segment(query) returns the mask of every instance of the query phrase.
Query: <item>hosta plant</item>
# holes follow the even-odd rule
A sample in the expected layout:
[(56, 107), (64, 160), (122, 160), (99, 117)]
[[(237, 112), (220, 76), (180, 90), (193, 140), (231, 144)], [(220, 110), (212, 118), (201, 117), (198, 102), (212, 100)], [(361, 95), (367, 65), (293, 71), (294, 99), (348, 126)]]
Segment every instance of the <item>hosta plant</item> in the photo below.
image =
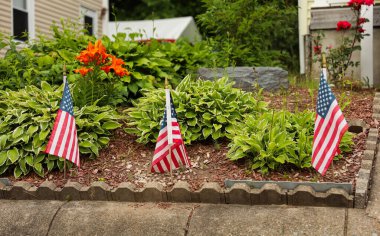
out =
[[(300, 168), (311, 168), (311, 160), (315, 112), (306, 111), (295, 113), (291, 113), (287, 111), (273, 111), (265, 113), (258, 117), (254, 117), (249, 115), (244, 119), (240, 125), (236, 125), (233, 129), (228, 130), (232, 139), (229, 145), (230, 149), (227, 155), (231, 160), (246, 159), (250, 160), (252, 170), (258, 170), (264, 174), (272, 170), (277, 170), (285, 165), (291, 165)], [(347, 132), (342, 139), (340, 146), (341, 152), (350, 152), (353, 144), (352, 138), (354, 134)]]
[[(49, 139), (62, 95), (63, 87), (52, 87), (46, 82), (41, 82), (41, 89), (34, 86), (28, 86), (24, 89), (17, 91), (0, 91), (0, 175), (9, 170), (13, 170), (15, 178), (28, 174), (31, 170), (35, 172), (40, 176), (44, 176), (44, 172), (45, 166), (49, 172), (57, 166), (61, 171), (63, 168), (63, 159), (55, 156), (44, 154), (43, 152)], [(81, 154), (85, 154), (91, 157), (96, 157), (99, 153), (99, 149), (106, 145), (109, 141), (110, 131), (121, 126), (117, 121), (120, 117), (111, 106), (97, 107), (96, 103), (79, 109), (74, 107), (75, 120), (76, 120), (79, 145)]]
[[(173, 101), (176, 108), (178, 118), (185, 143), (189, 144), (194, 141), (208, 139), (217, 140), (226, 136), (226, 129), (230, 128), (234, 123), (241, 120), (244, 114), (259, 114), (266, 110), (266, 103), (255, 99), (253, 94), (232, 87), (233, 83), (224, 78), (214, 81), (193, 80), (187, 75), (172, 93)], [(160, 121), (162, 117), (165, 105), (165, 93), (163, 89), (147, 90), (143, 97), (134, 102), (134, 107), (127, 109), (129, 128), (124, 129), (129, 133), (133, 133), (139, 136), (138, 141), (142, 143), (155, 142), (160, 128)]]

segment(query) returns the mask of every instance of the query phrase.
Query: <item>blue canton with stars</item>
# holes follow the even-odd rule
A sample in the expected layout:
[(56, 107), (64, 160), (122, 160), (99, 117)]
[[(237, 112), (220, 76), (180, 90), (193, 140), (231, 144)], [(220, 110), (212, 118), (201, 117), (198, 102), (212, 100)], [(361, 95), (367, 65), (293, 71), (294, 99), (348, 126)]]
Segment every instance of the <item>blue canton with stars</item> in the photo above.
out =
[(324, 77), (322, 72), (321, 75), (319, 89), (318, 93), (317, 110), (318, 115), (324, 118), (325, 118), (330, 107), (332, 103), (335, 99), (335, 97), (327, 83), (325, 78)]
[[(177, 115), (174, 107), (171, 95), (170, 94), (170, 99), (171, 113), (171, 117), (177, 119)], [(163, 119), (161, 122), (161, 129), (165, 128), (167, 125), (167, 115), (166, 110), (165, 108)]]
[(73, 109), (73, 103), (72, 98), (71, 96), (69, 87), (67, 82), (66, 80), (65, 85), (63, 95), (60, 105), (60, 109), (63, 111), (70, 113), (73, 117), (74, 116)]

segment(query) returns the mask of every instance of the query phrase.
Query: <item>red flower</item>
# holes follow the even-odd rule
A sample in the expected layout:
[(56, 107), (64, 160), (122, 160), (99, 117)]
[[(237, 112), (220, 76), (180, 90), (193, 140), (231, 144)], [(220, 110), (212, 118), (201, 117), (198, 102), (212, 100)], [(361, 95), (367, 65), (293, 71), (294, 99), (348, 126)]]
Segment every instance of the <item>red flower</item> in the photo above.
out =
[(350, 0), (347, 5), (350, 7), (355, 8), (353, 9), (358, 10), (360, 9), (362, 5), (365, 5), (370, 6), (374, 4), (374, 0)]
[(351, 27), (351, 23), (350, 23), (347, 21), (340, 21), (337, 23), (337, 27), (336, 29), (337, 31), (344, 30), (349, 30)]
[(113, 70), (115, 74), (121, 77), (126, 76), (124, 75), (129, 75), (129, 73), (126, 69), (121, 66), (125, 64), (125, 63), (123, 60), (116, 57), (112, 55), (110, 55), (111, 61), (112, 64), (108, 66), (105, 66), (100, 69), (104, 70), (107, 74), (108, 73), (112, 70)]
[(75, 69), (74, 71), (75, 73), (79, 73), (83, 76), (84, 76), (89, 72), (93, 70), (94, 69), (90, 68), (83, 67), (79, 69)]
[(358, 30), (358, 32), (362, 33), (366, 32), (364, 31), (366, 30), (361, 27), (359, 27)]
[(313, 50), (315, 54), (320, 54), (321, 52), (322, 47), (319, 45), (317, 45), (313, 47)]
[(357, 22), (357, 26), (364, 24), (366, 21), (367, 23), (367, 18), (364, 18), (360, 17)]

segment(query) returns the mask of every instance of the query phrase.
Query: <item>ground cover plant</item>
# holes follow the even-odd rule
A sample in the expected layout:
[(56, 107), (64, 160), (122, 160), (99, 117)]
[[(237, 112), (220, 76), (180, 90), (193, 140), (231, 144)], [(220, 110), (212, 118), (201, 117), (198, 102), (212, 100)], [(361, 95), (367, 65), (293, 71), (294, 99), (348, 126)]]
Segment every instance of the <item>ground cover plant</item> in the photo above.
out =
[[(216, 140), (226, 137), (226, 130), (233, 128), (234, 123), (242, 119), (245, 114), (259, 115), (266, 110), (266, 103), (255, 98), (252, 93), (246, 92), (232, 87), (233, 83), (228, 81), (228, 78), (224, 78), (214, 81), (205, 81), (197, 79), (192, 79), (189, 75), (181, 81), (177, 88), (172, 91), (173, 101), (178, 115), (178, 119), (181, 124), (181, 130), (186, 144), (190, 144), (195, 141), (199, 141), (209, 139)], [(143, 143), (155, 142), (160, 128), (160, 122), (165, 107), (164, 90), (150, 90), (145, 92), (144, 96), (133, 103), (134, 106), (126, 110), (129, 128), (124, 129), (129, 133), (135, 134), (139, 137), (137, 141)]]
[[(46, 82), (43, 81), (40, 88), (31, 85), (17, 91), (0, 91), (0, 175), (7, 171), (12, 172), (16, 178), (34, 171), (34, 172), (44, 178), (46, 170), (48, 173), (56, 168), (63, 170), (63, 159), (55, 156), (49, 155), (43, 153), (46, 147), (53, 125), (60, 101), (62, 97), (63, 87), (51, 86)], [(107, 145), (110, 140), (111, 130), (115, 129), (121, 126), (118, 121), (120, 117), (111, 106), (97, 106), (96, 102), (91, 105), (82, 106), (82, 108), (74, 107), (74, 111), (77, 128), (80, 154), (92, 157), (98, 156), (101, 148)]]

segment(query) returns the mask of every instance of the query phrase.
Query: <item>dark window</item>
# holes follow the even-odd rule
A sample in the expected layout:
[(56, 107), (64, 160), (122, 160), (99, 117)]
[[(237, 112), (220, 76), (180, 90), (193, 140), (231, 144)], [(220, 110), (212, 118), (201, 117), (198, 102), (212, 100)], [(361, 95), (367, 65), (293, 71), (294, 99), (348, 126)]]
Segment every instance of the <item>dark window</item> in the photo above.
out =
[(26, 36), (25, 32), (27, 33), (28, 31), (28, 13), (14, 8), (13, 11), (13, 34), (15, 38), (16, 39), (24, 41), (28, 40), (27, 39), (27, 35)]
[(93, 35), (93, 18), (89, 16), (85, 15), (84, 18), (85, 28), (88, 32), (89, 35)]

